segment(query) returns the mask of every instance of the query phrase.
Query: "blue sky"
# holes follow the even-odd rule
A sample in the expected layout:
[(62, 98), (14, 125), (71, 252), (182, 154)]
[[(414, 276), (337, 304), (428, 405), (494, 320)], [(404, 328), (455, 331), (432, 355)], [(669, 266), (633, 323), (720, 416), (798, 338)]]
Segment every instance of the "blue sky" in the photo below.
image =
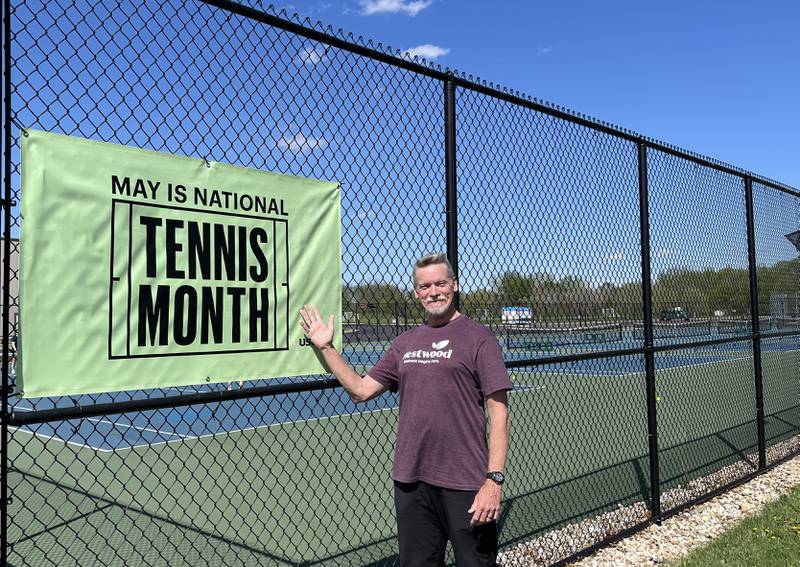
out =
[(402, 50), (417, 48), (437, 63), (704, 155), (708, 155), (800, 189), (800, 37), (795, 28), (800, 19), (800, 4), (791, 1), (667, 2), (528, 1), (484, 2), (446, 0), (295, 0), (274, 5)]
[[(346, 283), (379, 280), (408, 285), (408, 264), (426, 252), (444, 249), (443, 100), (441, 83), (354, 56), (202, 4), (171, 0), (144, 4), (104, 2), (71, 21), (62, 15), (77, 8), (71, 0), (53, 0), (45, 4), (21, 3), (12, 20), (15, 41), (13, 79), (15, 121), (27, 127), (306, 177), (341, 181), (343, 189), (343, 265)], [(419, 53), (437, 63), (800, 188), (797, 94), (800, 41), (792, 28), (800, 13), (788, 3), (736, 4), (670, 3), (668, 8), (642, 2), (483, 3), (448, 0), (297, 0), (276, 6), (401, 50)], [(460, 268), (464, 290), (485, 287), (502, 271), (546, 272), (558, 277), (581, 277), (594, 284), (637, 281), (641, 277), (635, 147), (630, 143), (461, 89), (457, 92)], [(743, 268), (747, 264), (742, 180), (662, 157), (651, 160), (651, 223), (653, 275), (675, 268)], [(757, 260), (766, 265), (796, 257), (796, 250), (782, 237), (800, 225), (800, 200), (757, 190)]]

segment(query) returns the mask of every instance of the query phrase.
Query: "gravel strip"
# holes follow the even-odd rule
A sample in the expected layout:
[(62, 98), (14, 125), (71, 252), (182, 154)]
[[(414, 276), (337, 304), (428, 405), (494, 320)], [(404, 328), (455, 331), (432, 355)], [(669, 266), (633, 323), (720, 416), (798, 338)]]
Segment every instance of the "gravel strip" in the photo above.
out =
[[(800, 484), (800, 455), (757, 477), (749, 482), (666, 520), (660, 526), (653, 525), (574, 564), (577, 567), (600, 567), (647, 566), (662, 565), (688, 553), (692, 549), (706, 543), (747, 516), (756, 514), (766, 505)], [(650, 515), (645, 503), (638, 502), (545, 534), (539, 538), (519, 544), (500, 553), (498, 559), (503, 566), (546, 566), (618, 533), (647, 519)], [(666, 511), (751, 473), (754, 469), (747, 461), (740, 461), (707, 476), (696, 479), (662, 494), (662, 510)], [(800, 451), (800, 435), (773, 446), (767, 450), (767, 463)], [(749, 463), (757, 463), (757, 455), (748, 455)]]
[(769, 503), (774, 501), (800, 484), (800, 456), (789, 461), (764, 474), (705, 503), (691, 508), (664, 521), (661, 526), (654, 525), (573, 565), (577, 567), (596, 567), (651, 566), (662, 565), (686, 555), (693, 549), (707, 543), (740, 522), (743, 518), (757, 514)]

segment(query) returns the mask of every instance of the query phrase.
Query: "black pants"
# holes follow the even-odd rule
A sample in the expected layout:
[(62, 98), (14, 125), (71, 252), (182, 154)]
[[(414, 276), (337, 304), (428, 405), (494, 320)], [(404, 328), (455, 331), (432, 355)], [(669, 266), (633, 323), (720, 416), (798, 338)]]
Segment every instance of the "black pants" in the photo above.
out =
[(445, 489), (421, 482), (411, 483), (395, 482), (395, 499), (401, 567), (443, 567), (447, 541), (452, 543), (457, 567), (493, 567), (497, 565), (496, 560), (498, 541), (496, 521), (471, 528), (470, 521), (472, 515), (467, 512), (473, 502), (476, 492)]

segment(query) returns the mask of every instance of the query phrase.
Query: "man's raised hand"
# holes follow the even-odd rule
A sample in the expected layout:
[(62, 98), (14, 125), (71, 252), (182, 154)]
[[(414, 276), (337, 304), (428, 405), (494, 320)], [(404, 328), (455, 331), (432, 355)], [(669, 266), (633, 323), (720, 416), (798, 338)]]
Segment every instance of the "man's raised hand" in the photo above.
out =
[(332, 345), (334, 333), (334, 316), (331, 314), (326, 325), (319, 312), (316, 305), (306, 305), (300, 309), (300, 319), (299, 323), (305, 334), (318, 349), (323, 349)]

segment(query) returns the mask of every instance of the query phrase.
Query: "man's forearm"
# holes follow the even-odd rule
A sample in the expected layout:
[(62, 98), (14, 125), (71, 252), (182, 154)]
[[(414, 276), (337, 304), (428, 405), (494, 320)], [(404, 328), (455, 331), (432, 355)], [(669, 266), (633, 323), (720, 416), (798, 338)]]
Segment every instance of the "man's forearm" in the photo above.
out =
[[(489, 434), (489, 445), (488, 468), (487, 472), (504, 472), (506, 458), (508, 451), (508, 410), (506, 393), (502, 392), (491, 396), (488, 401), (488, 409), (490, 429)], [(477, 493), (468, 513), (472, 513), (471, 525), (479, 525), (496, 520), (499, 514), (502, 488), (499, 484), (487, 478)]]
[(508, 416), (507, 410), (503, 407), (503, 411), (496, 411), (490, 417), (489, 447), (488, 466), (489, 471), (504, 471), (508, 450), (509, 439)]
[(327, 366), (355, 402), (364, 401), (369, 398), (362, 392), (363, 381), (363, 377), (354, 371), (347, 362), (333, 346), (329, 346), (319, 350), (323, 357)]

